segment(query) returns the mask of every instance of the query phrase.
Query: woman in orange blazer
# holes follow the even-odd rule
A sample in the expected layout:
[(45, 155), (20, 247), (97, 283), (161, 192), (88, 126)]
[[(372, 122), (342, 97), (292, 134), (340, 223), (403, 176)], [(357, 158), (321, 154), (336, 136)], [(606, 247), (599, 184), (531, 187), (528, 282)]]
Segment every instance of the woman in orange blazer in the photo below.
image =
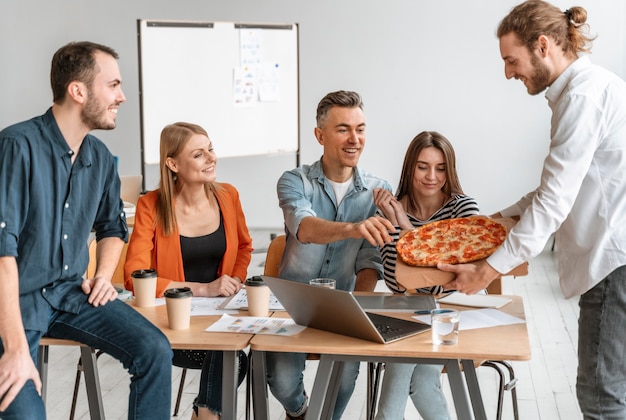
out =
[[(231, 184), (216, 183), (216, 157), (212, 143), (204, 129), (194, 124), (179, 122), (165, 127), (161, 133), (160, 154), (161, 183), (158, 189), (143, 196), (138, 200), (133, 231), (128, 248), (125, 266), (125, 288), (132, 290), (131, 273), (138, 269), (155, 268), (158, 274), (157, 297), (162, 295), (167, 288), (178, 287), (190, 287), (194, 296), (231, 296), (239, 291), (245, 279), (252, 252), (252, 241), (248, 231), (237, 190)], [(222, 351), (185, 351), (175, 350), (173, 363), (177, 366), (202, 369), (199, 394), (194, 403), (194, 419), (218, 419), (221, 412), (221, 393)], [(246, 354), (242, 352), (239, 357), (243, 365), (247, 364)], [(245, 374), (245, 369), (240, 365), (240, 384)]]

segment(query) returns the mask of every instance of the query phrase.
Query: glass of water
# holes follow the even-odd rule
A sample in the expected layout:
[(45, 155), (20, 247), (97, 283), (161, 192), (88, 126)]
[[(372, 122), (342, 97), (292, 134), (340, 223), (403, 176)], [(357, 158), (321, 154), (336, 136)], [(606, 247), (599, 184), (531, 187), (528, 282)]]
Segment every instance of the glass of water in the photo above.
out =
[(432, 341), (434, 345), (452, 345), (458, 343), (458, 335), (460, 314), (458, 310), (450, 309), (435, 309), (431, 311), (431, 327)]
[(324, 287), (334, 289), (336, 288), (336, 282), (334, 279), (328, 278), (316, 278), (309, 281), (309, 284), (312, 285)]

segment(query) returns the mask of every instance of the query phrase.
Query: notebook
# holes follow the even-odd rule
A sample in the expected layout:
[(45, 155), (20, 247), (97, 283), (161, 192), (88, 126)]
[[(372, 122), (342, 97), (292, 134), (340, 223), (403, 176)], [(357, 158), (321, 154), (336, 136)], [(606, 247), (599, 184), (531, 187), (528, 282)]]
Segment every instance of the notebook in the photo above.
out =
[(472, 295), (468, 295), (458, 292), (456, 292), (439, 299), (439, 303), (444, 303), (465, 306), (487, 308), (500, 308), (513, 300), (509, 297), (497, 295), (482, 295), (478, 294)]
[(370, 311), (374, 310), (392, 312), (413, 312), (417, 311), (424, 312), (429, 311), (438, 307), (435, 298), (431, 295), (379, 295), (375, 296), (367, 295), (355, 295), (354, 297), (362, 308), (366, 311)]
[(316, 286), (312, 286), (308, 284), (266, 276), (261, 276), (295, 322), (301, 325), (340, 334), (380, 343), (388, 343), (430, 330), (430, 325), (373, 313), (369, 313), (364, 310), (350, 292)]

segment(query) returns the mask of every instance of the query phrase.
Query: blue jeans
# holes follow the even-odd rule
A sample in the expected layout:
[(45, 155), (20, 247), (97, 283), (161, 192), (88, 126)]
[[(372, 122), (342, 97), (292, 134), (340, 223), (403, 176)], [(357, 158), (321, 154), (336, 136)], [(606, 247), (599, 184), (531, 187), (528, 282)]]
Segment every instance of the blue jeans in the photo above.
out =
[(384, 373), (376, 420), (403, 420), (405, 411), (407, 398), (409, 395), (423, 420), (446, 420), (450, 419), (448, 412), (447, 403), (441, 387), (441, 378), (442, 366), (421, 364), (386, 363)]
[[(223, 365), (223, 351), (207, 351), (201, 369), (201, 376), (200, 380), (199, 393), (194, 402), (194, 411), (196, 407), (203, 407), (207, 408), (212, 412), (221, 415), (222, 407), (222, 387)], [(242, 351), (239, 351), (239, 369), (238, 386), (242, 383), (247, 371), (248, 362), (246, 354)]]
[[(304, 388), (303, 377), (307, 353), (266, 352), (267, 381), (273, 395), (283, 406), (289, 414), (296, 417), (303, 413), (308, 407), (308, 398)], [(353, 392), (359, 371), (360, 362), (345, 362), (333, 415), (333, 420), (340, 420)]]
[[(78, 315), (52, 310), (47, 335), (51, 337), (74, 340), (103, 351), (120, 361), (132, 376), (131, 378), (128, 414), (128, 419), (170, 419), (171, 401), (171, 367), (172, 351), (168, 340), (154, 325), (125, 303), (116, 300), (97, 308), (85, 302)], [(29, 381), (22, 389), (6, 411), (0, 415), (3, 420), (16, 419), (23, 420), (34, 419), (45, 419), (45, 409), (42, 399), (36, 391), (33, 382)], [(37, 364), (37, 352), (42, 332), (34, 331), (26, 331), (32, 358)], [(0, 355), (4, 352), (0, 343)]]
[(577, 393), (579, 404), (585, 419), (626, 419), (626, 336), (624, 328), (626, 324), (626, 266), (622, 266), (614, 271), (599, 283), (580, 297), (579, 305), (580, 309), (579, 322)]

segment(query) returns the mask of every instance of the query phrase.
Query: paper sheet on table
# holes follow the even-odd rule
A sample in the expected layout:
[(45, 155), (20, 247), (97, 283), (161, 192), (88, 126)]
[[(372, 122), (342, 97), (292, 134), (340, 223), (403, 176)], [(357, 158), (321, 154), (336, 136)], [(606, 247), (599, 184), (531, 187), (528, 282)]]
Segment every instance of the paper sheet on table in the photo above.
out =
[[(245, 288), (241, 288), (237, 294), (229, 298), (226, 298), (225, 302), (222, 304), (221, 309), (232, 309), (237, 310), (243, 308), (247, 308), (248, 305), (247, 300), (247, 296)], [(278, 300), (273, 293), (270, 293), (269, 311), (283, 311), (285, 310), (282, 304)]]
[[(190, 316), (220, 315), (225, 314), (234, 314), (238, 313), (238, 309), (228, 310), (222, 309), (220, 308), (229, 297), (192, 297)], [(165, 305), (165, 298), (157, 298), (155, 301), (155, 306)]]
[[(459, 330), (466, 330), (514, 324), (521, 323), (525, 323), (525, 320), (512, 316), (497, 309), (487, 308), (488, 309), (469, 310), (460, 312)], [(421, 315), (419, 316), (413, 316), (414, 319), (431, 325), (430, 315)]]
[(487, 308), (499, 308), (511, 302), (511, 298), (505, 296), (491, 295), (482, 295), (478, 294), (472, 295), (457, 292), (438, 299), (438, 303), (444, 303), (465, 306)]
[(291, 318), (284, 318), (232, 316), (225, 314), (220, 319), (205, 330), (211, 332), (229, 332), (255, 334), (267, 334), (291, 336), (299, 333), (307, 327), (296, 324)]

